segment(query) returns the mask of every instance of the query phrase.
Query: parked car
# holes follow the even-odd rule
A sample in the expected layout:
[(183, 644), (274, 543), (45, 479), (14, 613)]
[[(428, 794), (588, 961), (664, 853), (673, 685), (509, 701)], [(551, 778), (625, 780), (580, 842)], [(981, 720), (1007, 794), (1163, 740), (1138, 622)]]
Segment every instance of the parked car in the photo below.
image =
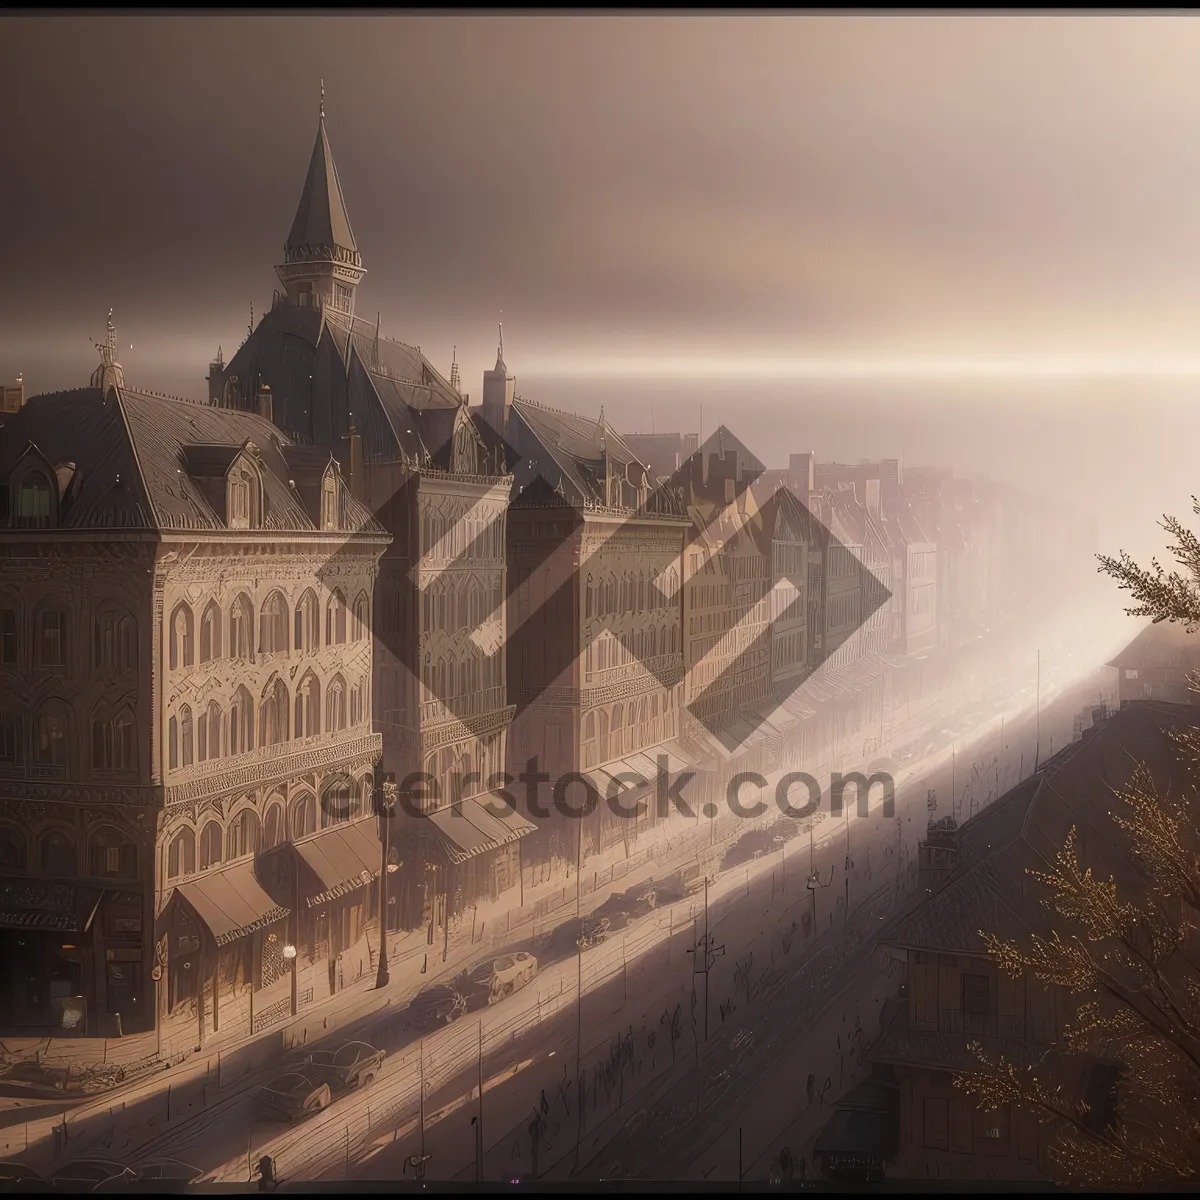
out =
[(409, 1007), (409, 1022), (421, 1033), (429, 1033), (441, 1025), (452, 1023), (467, 1011), (467, 1001), (458, 982), (435, 984), (425, 989), (414, 998)]
[(322, 1110), (331, 1103), (332, 1093), (328, 1083), (315, 1081), (307, 1075), (297, 1071), (278, 1076), (260, 1089), (255, 1100), (261, 1112), (272, 1119), (288, 1121), (304, 1118)]
[(12, 1161), (0, 1161), (0, 1189), (11, 1190), (44, 1190), (49, 1188), (49, 1182), (34, 1169), (25, 1164)]
[(157, 1158), (138, 1164), (132, 1171), (132, 1178), (124, 1175), (108, 1179), (93, 1189), (98, 1192), (119, 1192), (128, 1190), (131, 1183), (136, 1185), (136, 1191), (167, 1190), (171, 1191), (207, 1181), (206, 1173), (201, 1169), (181, 1161), (167, 1158)]
[(386, 1054), (365, 1042), (353, 1041), (334, 1051), (317, 1051), (311, 1054), (307, 1060), (308, 1076), (314, 1080), (326, 1083), (336, 1091), (368, 1086), (375, 1078)]
[(481, 964), (471, 972), (470, 977), (475, 988), (482, 992), (486, 991), (488, 1004), (496, 1003), (528, 984), (536, 975), (538, 968), (537, 958), (526, 952), (519, 952)]
[(94, 1191), (106, 1184), (113, 1185), (137, 1182), (138, 1173), (123, 1163), (113, 1160), (86, 1157), (74, 1160), (61, 1167), (50, 1176), (50, 1182), (56, 1190), (73, 1191)]

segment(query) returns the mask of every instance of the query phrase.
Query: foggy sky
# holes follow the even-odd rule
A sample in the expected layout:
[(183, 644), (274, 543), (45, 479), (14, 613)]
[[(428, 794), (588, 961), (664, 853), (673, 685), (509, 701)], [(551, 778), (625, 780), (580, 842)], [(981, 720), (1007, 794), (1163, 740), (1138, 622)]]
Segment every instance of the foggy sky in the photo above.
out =
[(270, 14), (266, 16), (33, 16), (0, 18), (0, 78), (7, 113), (0, 148), (0, 378), (24, 372), (29, 392), (85, 383), (111, 305), (129, 382), (203, 398), (205, 365), (220, 343), (231, 356), (251, 316), (267, 309), (316, 130), (319, 79), (325, 78), (327, 125), (366, 274), (357, 310), (448, 369), (453, 344), (473, 396), (504, 319), (506, 359), (524, 395), (597, 410), (624, 428), (695, 428), (725, 419), (774, 466), (792, 449), (815, 449), (821, 459), (898, 455), (1016, 478), (1096, 508), (1113, 538), (1130, 547), (1163, 510), (1185, 515), (1193, 489), (1200, 298), (1200, 20), (1183, 16), (439, 16)]

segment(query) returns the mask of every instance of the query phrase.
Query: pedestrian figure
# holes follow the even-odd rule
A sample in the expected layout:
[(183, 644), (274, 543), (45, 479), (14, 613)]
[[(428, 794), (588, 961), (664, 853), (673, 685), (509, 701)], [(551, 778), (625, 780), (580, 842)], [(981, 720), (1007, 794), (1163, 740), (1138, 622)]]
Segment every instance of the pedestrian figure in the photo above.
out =
[(781, 1177), (783, 1182), (789, 1182), (793, 1179), (794, 1166), (793, 1157), (789, 1148), (785, 1147), (781, 1151), (779, 1160)]
[(268, 1155), (263, 1155), (257, 1164), (258, 1180), (258, 1187), (260, 1191), (273, 1191), (277, 1186), (277, 1181), (274, 1174), (274, 1164), (272, 1158)]

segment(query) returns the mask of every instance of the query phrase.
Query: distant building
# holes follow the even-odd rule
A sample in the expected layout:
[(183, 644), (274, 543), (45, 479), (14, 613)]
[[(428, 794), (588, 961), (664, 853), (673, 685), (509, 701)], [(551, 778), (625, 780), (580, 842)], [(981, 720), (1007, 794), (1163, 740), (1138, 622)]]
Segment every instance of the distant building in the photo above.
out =
[(15, 387), (0, 388), (0, 413), (14, 413), (19, 412), (25, 402), (23, 377), (18, 377)]
[(371, 966), (366, 931), (378, 918), (375, 887), (382, 851), (370, 801), (381, 740), (371, 732), (371, 595), (387, 536), (350, 492), (329, 453), (291, 444), (260, 418), (126, 389), (110, 340), (90, 388), (33, 398), (7, 423), (0, 449), (1, 538), (7, 563), (0, 589), (0, 1027), (10, 1032), (55, 1026), (105, 1036), (154, 1028), (156, 1019), (189, 1047), (225, 1028), (263, 1027), (337, 991)]
[(1164, 621), (1147, 625), (1108, 665), (1118, 670), (1118, 702), (1122, 704), (1142, 699), (1191, 704), (1200, 703), (1200, 693), (1193, 689), (1189, 677), (1200, 671), (1200, 634), (1190, 633), (1179, 623)]
[(1138, 764), (1147, 764), (1158, 786), (1177, 792), (1183, 771), (1170, 735), (1200, 728), (1195, 708), (1148, 702), (1131, 705), (1103, 721), (1057, 755), (1045, 767), (958, 828), (950, 818), (931, 828), (919, 851), (918, 900), (886, 929), (880, 943), (907, 964), (908, 996), (891, 1019), (872, 1059), (892, 1072), (900, 1091), (898, 1150), (888, 1172), (899, 1177), (974, 1180), (1047, 1178), (1051, 1170), (1045, 1153), (1053, 1131), (1019, 1108), (979, 1111), (953, 1083), (956, 1073), (978, 1067), (968, 1045), (976, 1040), (992, 1058), (999, 1054), (1019, 1066), (1038, 1063), (1042, 1075), (1086, 1088), (1098, 1116), (1111, 1101), (1112, 1074), (1102, 1065), (1055, 1059), (1055, 1047), (1073, 1016), (1071, 997), (1026, 978), (1014, 980), (1000, 970), (986, 952), (980, 931), (1022, 941), (1054, 932), (1043, 891), (1028, 870), (1049, 871), (1070, 829), (1075, 828), (1087, 867), (1128, 887), (1138, 887), (1136, 868), (1115, 833), (1107, 808), (1113, 789), (1126, 786)]

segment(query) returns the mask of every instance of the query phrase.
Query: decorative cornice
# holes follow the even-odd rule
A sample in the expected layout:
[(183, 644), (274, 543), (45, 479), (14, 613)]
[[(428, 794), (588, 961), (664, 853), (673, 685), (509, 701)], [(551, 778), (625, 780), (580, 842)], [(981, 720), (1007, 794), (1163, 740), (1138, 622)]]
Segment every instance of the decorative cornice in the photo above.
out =
[(370, 734), (337, 744), (321, 743), (302, 751), (266, 758), (254, 757), (234, 769), (169, 786), (164, 789), (165, 805), (170, 808), (202, 799), (208, 799), (236, 793), (258, 786), (268, 786), (315, 769), (328, 770), (341, 769), (377, 759), (381, 752), (382, 740), (379, 734)]

